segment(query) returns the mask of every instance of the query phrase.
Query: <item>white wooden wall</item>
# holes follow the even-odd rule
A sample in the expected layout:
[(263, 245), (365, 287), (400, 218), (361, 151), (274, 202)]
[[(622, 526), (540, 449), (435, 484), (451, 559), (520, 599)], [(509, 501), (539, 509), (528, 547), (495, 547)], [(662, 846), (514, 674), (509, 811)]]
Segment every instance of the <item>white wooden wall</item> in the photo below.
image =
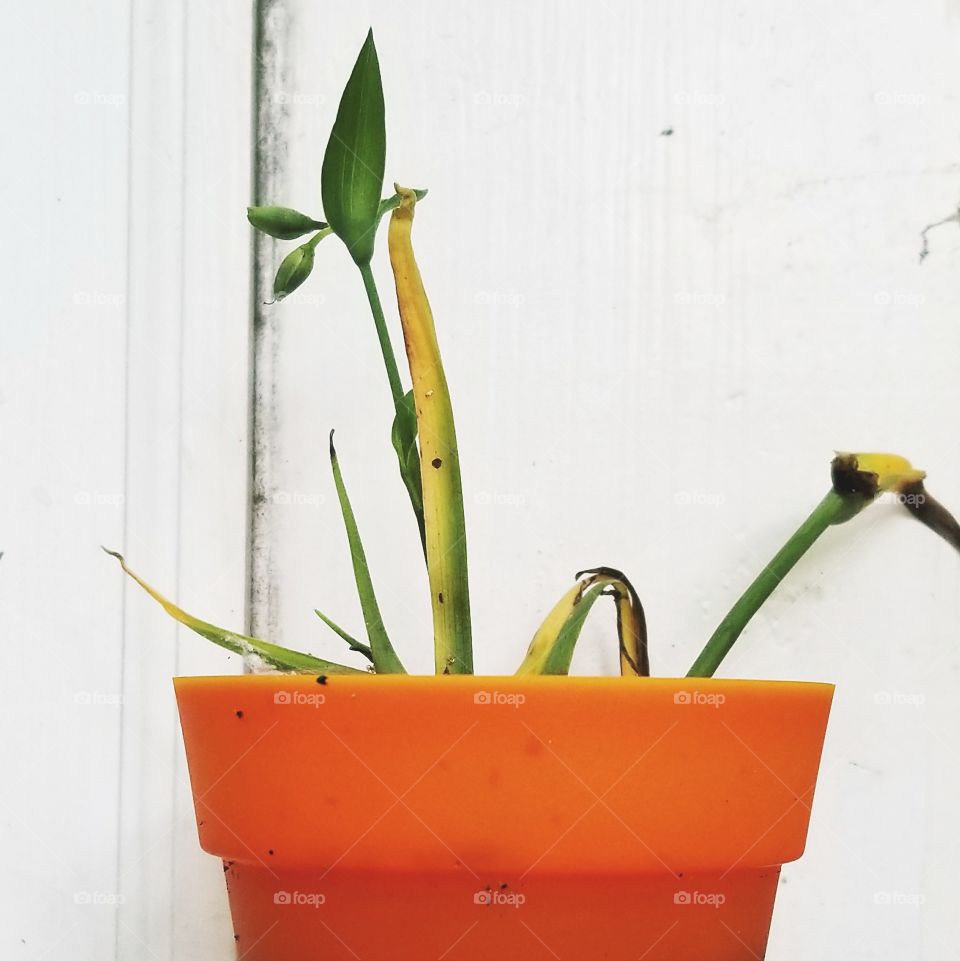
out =
[[(121, 546), (142, 573), (198, 614), (336, 657), (342, 651), (311, 614), (317, 605), (354, 630), (361, 625), (324, 450), (333, 426), (388, 625), (411, 670), (429, 670), (429, 606), (388, 438), (389, 399), (361, 289), (341, 247), (325, 240), (312, 281), (281, 306), (262, 306), (270, 245), (258, 249), (260, 290), (251, 295), (252, 244), (242, 211), (254, 195), (319, 214), (319, 163), (340, 90), (368, 24), (376, 28), (388, 105), (388, 178), (431, 189), (417, 217), (417, 246), (455, 392), (466, 492), (480, 671), (511, 672), (541, 615), (582, 567), (605, 563), (627, 570), (647, 604), (655, 673), (682, 674), (726, 607), (826, 489), (832, 449), (897, 449), (929, 470), (931, 491), (959, 506), (960, 230), (952, 222), (930, 233), (930, 256), (919, 265), (920, 228), (952, 214), (960, 197), (960, 7), (952, 0), (860, 3), (630, 2), (331, 4), (278, 0), (254, 9), (224, 2), (55, 3), (10, 8), (3, 70), (7, 137), (0, 188), (7, 295), (0, 372), (0, 431), (7, 460), (0, 509), (0, 616), (5, 639), (0, 957), (33, 961), (227, 961), (233, 947), (218, 863), (197, 850), (170, 683), (173, 673), (235, 672), (240, 666), (174, 626), (121, 576), (97, 545)], [(770, 959), (943, 959), (960, 937), (954, 898), (960, 737), (957, 557), (889, 505), (826, 537), (777, 594), (723, 668), (726, 675), (836, 680), (838, 691), (807, 856), (785, 870)], [(614, 670), (611, 624), (598, 616), (586, 629), (578, 671)], [(255, 37), (261, 36), (259, 138), (251, 137)], [(247, 518), (252, 444), (263, 500)], [(382, 242), (375, 268), (390, 310), (390, 278)]]

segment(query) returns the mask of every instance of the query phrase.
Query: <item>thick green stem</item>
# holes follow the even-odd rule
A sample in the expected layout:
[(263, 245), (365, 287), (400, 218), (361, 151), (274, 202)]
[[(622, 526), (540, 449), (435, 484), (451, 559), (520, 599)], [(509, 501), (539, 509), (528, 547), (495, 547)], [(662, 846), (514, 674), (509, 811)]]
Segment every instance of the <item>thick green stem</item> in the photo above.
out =
[(841, 494), (832, 489), (746, 590), (716, 629), (687, 675), (691, 677), (709, 677), (713, 675), (749, 621), (787, 574), (827, 528), (847, 520), (872, 501), (870, 498)]
[(370, 263), (367, 263), (359, 267), (373, 317), (388, 378), (395, 408), (403, 398), (404, 393), (393, 348), (386, 325), (386, 322)]

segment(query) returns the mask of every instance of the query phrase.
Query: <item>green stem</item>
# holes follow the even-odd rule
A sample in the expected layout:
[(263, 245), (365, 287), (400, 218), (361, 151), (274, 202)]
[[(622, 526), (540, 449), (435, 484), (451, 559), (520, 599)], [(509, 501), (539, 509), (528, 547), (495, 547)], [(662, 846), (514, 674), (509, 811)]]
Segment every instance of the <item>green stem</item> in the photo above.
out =
[[(375, 325), (393, 400), (394, 416), (392, 440), (398, 456), (400, 472), (416, 518), (425, 557), (426, 553), (419, 456), (416, 441), (416, 415), (411, 410), (409, 423), (404, 422), (402, 412), (405, 396), (393, 348), (371, 266), (369, 262), (359, 267)], [(399, 195), (381, 202), (380, 216), (399, 205)]]
[(318, 231), (314, 236), (309, 239), (303, 246), (307, 246), (314, 250), (322, 239), (332, 233), (332, 228), (326, 226)]
[[(399, 206), (401, 198), (396, 192), (392, 197), (381, 200), (378, 211), (377, 218), (377, 226), (385, 214)], [(315, 250), (320, 241), (334, 232), (330, 225), (325, 225), (303, 245)], [(425, 189), (414, 190), (418, 200), (422, 200), (426, 196), (428, 191)]]
[(688, 673), (687, 677), (711, 677), (715, 672), (749, 621), (787, 574), (827, 528), (847, 520), (872, 501), (868, 498), (837, 493), (832, 488), (814, 510), (746, 590), (716, 629)]
[[(374, 321), (395, 408), (402, 400), (404, 393), (395, 355), (387, 328), (384, 314), (370, 263), (369, 262), (359, 267)], [(377, 217), (377, 226), (385, 214), (399, 206), (401, 198), (396, 192), (392, 197), (381, 200)], [(310, 242), (315, 247), (322, 237), (331, 232), (331, 228), (327, 227), (319, 232)], [(426, 196), (427, 190), (415, 190), (418, 200)]]
[(370, 264), (360, 266), (360, 271), (373, 317), (388, 378), (395, 408), (400, 403), (404, 394), (396, 359), (387, 328), (384, 314)]

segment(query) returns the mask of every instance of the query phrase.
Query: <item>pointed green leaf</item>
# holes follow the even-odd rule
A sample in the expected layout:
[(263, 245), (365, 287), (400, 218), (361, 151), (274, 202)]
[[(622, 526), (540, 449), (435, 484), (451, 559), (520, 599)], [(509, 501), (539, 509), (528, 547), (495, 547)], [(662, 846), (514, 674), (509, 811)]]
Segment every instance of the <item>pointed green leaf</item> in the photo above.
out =
[(347, 494), (333, 440), (334, 432), (331, 430), (329, 451), (332, 469), (349, 545), (356, 584), (374, 665), (377, 673), (406, 673), (387, 635), (376, 597), (355, 517)]
[(324, 213), (333, 231), (343, 240), (355, 262), (361, 266), (370, 262), (373, 254), (385, 165), (385, 127), (383, 94), (378, 59), (371, 29), (368, 34), (343, 93), (322, 164), (321, 185)]
[(372, 662), (373, 658), (370, 646), (357, 640), (332, 620), (319, 610), (315, 608), (315, 614), (335, 633), (343, 640), (345, 641), (350, 649), (360, 653)]
[(278, 239), (293, 240), (313, 231), (327, 227), (325, 223), (317, 221), (293, 209), (279, 206), (252, 206), (247, 208), (247, 217), (250, 224), (260, 231)]
[(255, 655), (277, 670), (311, 674), (363, 674), (367, 672), (291, 650), (251, 637), (242, 635), (216, 626), (194, 617), (175, 605), (149, 585), (128, 567), (122, 554), (103, 548), (106, 553), (118, 560), (123, 571), (164, 608), (172, 618), (206, 639), (232, 652), (245, 657)]

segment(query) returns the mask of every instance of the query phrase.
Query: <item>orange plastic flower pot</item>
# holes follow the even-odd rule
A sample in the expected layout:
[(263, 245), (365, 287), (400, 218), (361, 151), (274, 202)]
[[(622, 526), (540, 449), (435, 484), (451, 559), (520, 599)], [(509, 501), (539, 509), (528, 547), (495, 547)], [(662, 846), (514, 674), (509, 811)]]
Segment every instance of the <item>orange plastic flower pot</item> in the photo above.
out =
[(686, 679), (531, 677), (332, 677), (266, 675), (175, 680), (202, 848), (224, 860), (238, 953), (245, 961), (491, 961), (549, 960), (752, 961), (764, 957), (780, 866), (802, 854), (833, 687), (823, 684)]

